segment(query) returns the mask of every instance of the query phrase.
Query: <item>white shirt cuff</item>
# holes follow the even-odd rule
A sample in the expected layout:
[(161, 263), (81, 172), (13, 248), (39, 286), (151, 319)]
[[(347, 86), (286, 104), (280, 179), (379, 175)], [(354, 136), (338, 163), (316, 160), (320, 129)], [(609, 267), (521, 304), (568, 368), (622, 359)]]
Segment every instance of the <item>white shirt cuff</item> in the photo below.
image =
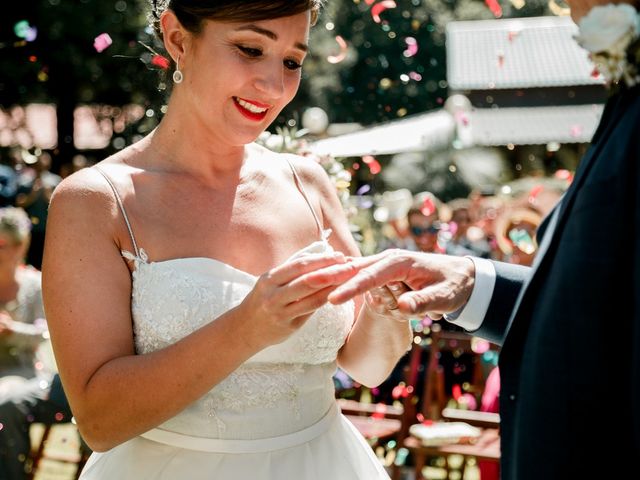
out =
[(466, 256), (474, 262), (475, 268), (475, 281), (472, 293), (467, 303), (460, 309), (455, 312), (443, 315), (446, 320), (469, 331), (477, 330), (482, 324), (490, 303), (495, 285), (496, 279), (495, 266), (488, 260), (476, 257)]

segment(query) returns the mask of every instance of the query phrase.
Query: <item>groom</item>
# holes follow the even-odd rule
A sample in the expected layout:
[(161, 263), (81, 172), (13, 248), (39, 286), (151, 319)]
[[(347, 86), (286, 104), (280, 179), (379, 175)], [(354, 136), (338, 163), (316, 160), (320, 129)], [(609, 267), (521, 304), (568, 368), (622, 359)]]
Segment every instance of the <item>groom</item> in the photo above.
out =
[[(538, 231), (539, 251), (532, 268), (485, 260), (395, 250), (352, 261), (360, 271), (329, 296), (331, 302), (340, 303), (375, 286), (401, 280), (413, 290), (396, 299), (401, 313), (427, 313), (433, 318), (444, 317), (477, 335), (501, 344), (500, 365), (502, 391), (500, 401), (503, 480), (629, 479), (625, 472), (640, 455), (640, 86), (624, 85), (624, 76), (618, 88), (612, 91), (591, 146), (581, 162), (572, 185)], [(575, 22), (604, 0), (569, 0)], [(630, 68), (639, 67), (640, 43), (634, 43)], [(354, 273), (329, 271), (325, 274), (348, 276)]]

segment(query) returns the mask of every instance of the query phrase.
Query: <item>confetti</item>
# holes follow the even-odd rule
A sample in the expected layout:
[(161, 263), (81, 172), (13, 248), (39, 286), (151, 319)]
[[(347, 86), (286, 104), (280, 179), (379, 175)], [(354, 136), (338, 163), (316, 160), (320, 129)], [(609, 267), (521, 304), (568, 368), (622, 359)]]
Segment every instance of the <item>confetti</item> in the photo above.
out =
[(32, 42), (36, 40), (37, 36), (37, 28), (35, 27), (29, 27), (25, 40), (28, 42)]
[(369, 193), (371, 190), (371, 186), (367, 184), (365, 184), (356, 191), (356, 195), (363, 195)]
[(535, 250), (535, 246), (533, 241), (527, 230), (515, 228), (510, 230), (508, 235), (510, 239), (516, 247), (526, 254), (532, 254)]
[(94, 43), (93, 45), (97, 52), (100, 53), (110, 46), (113, 42), (109, 34), (107, 33), (103, 33), (99, 35), (94, 39)]
[(436, 212), (436, 207), (432, 199), (428, 197), (423, 201), (423, 203), (420, 209), (421, 213), (426, 216), (429, 216)]
[(569, 183), (571, 183), (573, 179), (573, 175), (569, 170), (565, 169), (560, 169), (555, 172), (554, 177), (562, 180), (566, 180)]
[(377, 23), (381, 23), (380, 15), (383, 11), (387, 9), (394, 8), (397, 6), (394, 0), (384, 0), (374, 5), (371, 9), (371, 13), (373, 20)]
[(366, 155), (361, 158), (363, 158), (363, 162), (368, 166), (371, 173), (371, 174), (375, 175), (381, 172), (382, 168), (379, 162), (372, 156), (370, 155)]
[(335, 39), (340, 47), (340, 52), (336, 55), (331, 55), (327, 57), (327, 61), (332, 64), (337, 64), (341, 62), (346, 58), (347, 54), (347, 43), (342, 36), (338, 35)]
[(14, 32), (17, 37), (24, 39), (27, 37), (30, 26), (28, 21), (26, 20), (21, 20), (14, 25)]
[(407, 49), (403, 52), (404, 57), (409, 58), (415, 56), (418, 52), (419, 49), (418, 44), (416, 39), (412, 37), (406, 37), (405, 41), (407, 45)]
[(472, 337), (471, 342), (471, 347), (472, 351), (478, 354), (482, 354), (489, 350), (490, 346), (489, 342), (485, 340), (478, 337)]
[(488, 7), (495, 17), (498, 18), (502, 16), (502, 9), (500, 5), (497, 0), (485, 0), (485, 2)]
[(170, 67), (170, 63), (168, 59), (161, 55), (157, 54), (152, 57), (151, 64), (165, 70), (169, 68)]
[(582, 134), (583, 130), (582, 126), (578, 125), (573, 125), (570, 130), (570, 133), (571, 137), (576, 138), (580, 136)]

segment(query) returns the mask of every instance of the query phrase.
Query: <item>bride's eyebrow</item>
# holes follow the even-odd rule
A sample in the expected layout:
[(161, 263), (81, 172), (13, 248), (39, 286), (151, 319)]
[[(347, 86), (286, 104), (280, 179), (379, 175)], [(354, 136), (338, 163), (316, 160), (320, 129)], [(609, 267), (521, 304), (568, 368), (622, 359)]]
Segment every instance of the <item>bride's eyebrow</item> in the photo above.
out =
[[(264, 36), (274, 41), (277, 41), (279, 37), (276, 33), (272, 31), (258, 26), (253, 24), (246, 24), (248, 25), (243, 25), (235, 29), (235, 31), (251, 31)], [(296, 42), (294, 46), (298, 49), (306, 53), (308, 50), (308, 45), (300, 42)]]

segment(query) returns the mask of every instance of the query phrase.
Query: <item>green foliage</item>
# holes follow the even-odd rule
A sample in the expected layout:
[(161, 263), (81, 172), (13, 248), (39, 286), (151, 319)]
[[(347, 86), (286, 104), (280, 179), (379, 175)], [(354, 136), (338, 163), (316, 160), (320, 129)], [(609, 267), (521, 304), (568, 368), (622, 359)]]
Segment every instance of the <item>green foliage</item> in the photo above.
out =
[[(132, 102), (146, 104), (160, 98), (155, 87), (158, 83), (156, 73), (150, 71), (141, 63), (140, 59), (145, 50), (137, 41), (152, 41), (149, 32), (145, 32), (146, 18), (146, 2), (135, 0), (106, 1), (102, 0), (31, 0), (27, 2), (15, 2), (10, 12), (0, 18), (1, 43), (0, 68), (3, 74), (0, 90), (0, 104), (4, 106), (27, 103), (36, 101), (48, 102), (72, 99), (79, 103), (104, 103), (119, 105)], [(13, 26), (22, 19), (37, 28), (37, 38), (23, 46), (17, 46)], [(95, 37), (108, 32), (114, 43), (100, 54), (93, 46)]]
[[(328, 113), (331, 122), (356, 122), (369, 125), (439, 108), (447, 97), (445, 29), (448, 22), (456, 20), (478, 20), (495, 18), (483, 0), (396, 0), (396, 6), (380, 13), (381, 23), (374, 21), (371, 10), (378, 2), (368, 6), (363, 0), (334, 1), (328, 2), (311, 34), (311, 54), (305, 63), (301, 92), (291, 106), (280, 118), (281, 122), (291, 119), (298, 120), (298, 113), (309, 105), (322, 107)], [(518, 10), (511, 2), (500, 0), (504, 17), (536, 16), (550, 14), (545, 0), (529, 0)], [(348, 55), (342, 62), (335, 64), (328, 62), (327, 57), (341, 51), (335, 37), (340, 35), (349, 45)], [(407, 50), (407, 38), (416, 39), (418, 52), (411, 56)]]

